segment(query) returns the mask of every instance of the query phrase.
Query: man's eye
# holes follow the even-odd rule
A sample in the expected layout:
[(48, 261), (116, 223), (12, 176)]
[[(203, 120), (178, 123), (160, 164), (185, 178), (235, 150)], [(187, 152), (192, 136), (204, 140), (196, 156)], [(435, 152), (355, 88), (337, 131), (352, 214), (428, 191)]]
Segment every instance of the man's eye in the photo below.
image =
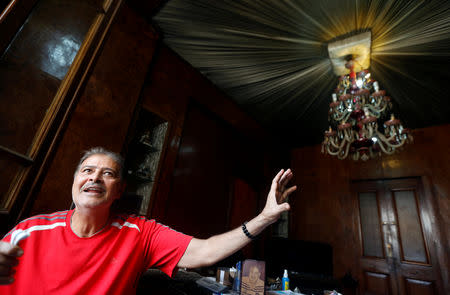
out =
[(93, 170), (89, 168), (86, 168), (82, 170), (82, 172), (87, 173), (91, 172)]
[(106, 171), (105, 170), (104, 175), (109, 176), (114, 176), (114, 174), (110, 171)]

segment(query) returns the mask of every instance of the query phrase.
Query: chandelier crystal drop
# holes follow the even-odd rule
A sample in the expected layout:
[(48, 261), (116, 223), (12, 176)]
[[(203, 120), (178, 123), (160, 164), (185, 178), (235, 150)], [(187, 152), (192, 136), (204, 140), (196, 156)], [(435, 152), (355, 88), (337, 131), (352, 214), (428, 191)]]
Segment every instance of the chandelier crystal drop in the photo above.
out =
[(328, 119), (330, 123), (329, 130), (325, 131), (324, 140), (322, 144), (322, 152), (344, 159), (349, 156), (354, 160), (367, 160), (383, 153), (392, 154), (406, 143), (412, 142), (413, 138), (409, 129), (403, 127), (400, 121), (391, 114), (392, 106), (391, 99), (387, 96), (385, 91), (380, 89), (378, 82), (373, 80), (368, 70), (363, 70), (355, 74), (353, 60), (349, 60), (344, 66), (350, 70), (349, 74), (340, 76), (337, 88), (332, 95), (332, 100), (330, 104)]

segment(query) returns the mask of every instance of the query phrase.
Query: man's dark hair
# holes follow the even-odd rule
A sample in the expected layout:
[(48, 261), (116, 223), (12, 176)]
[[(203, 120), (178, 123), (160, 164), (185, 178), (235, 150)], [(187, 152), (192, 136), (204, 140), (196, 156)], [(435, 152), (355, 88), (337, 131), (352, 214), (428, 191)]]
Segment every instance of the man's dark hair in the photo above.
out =
[(76, 175), (76, 174), (81, 168), (82, 163), (88, 158), (94, 155), (101, 154), (101, 155), (105, 155), (109, 157), (115, 162), (119, 165), (119, 176), (121, 181), (125, 180), (124, 179), (124, 158), (119, 154), (106, 149), (102, 147), (94, 147), (87, 150), (85, 151), (82, 156), (76, 168), (74, 176)]

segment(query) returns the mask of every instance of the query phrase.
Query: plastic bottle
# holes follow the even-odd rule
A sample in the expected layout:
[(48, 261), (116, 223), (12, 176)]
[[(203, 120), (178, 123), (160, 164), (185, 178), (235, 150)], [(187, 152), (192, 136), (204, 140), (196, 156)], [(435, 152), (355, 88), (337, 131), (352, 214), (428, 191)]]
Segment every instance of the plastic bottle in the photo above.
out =
[(289, 290), (289, 280), (287, 268), (286, 270), (285, 268), (282, 280), (282, 290)]
[(237, 269), (233, 283), (232, 290), (235, 291), (240, 292), (240, 288), (241, 272), (241, 261), (238, 261), (236, 265), (236, 269)]

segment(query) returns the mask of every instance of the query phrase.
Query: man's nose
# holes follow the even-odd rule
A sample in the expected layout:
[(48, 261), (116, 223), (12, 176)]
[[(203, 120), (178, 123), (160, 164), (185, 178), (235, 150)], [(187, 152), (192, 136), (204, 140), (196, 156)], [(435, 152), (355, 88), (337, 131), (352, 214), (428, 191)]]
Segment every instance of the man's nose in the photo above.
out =
[(103, 180), (102, 178), (102, 174), (100, 170), (96, 171), (94, 173), (90, 174), (90, 176), (89, 180), (92, 182), (97, 183), (102, 181)]

